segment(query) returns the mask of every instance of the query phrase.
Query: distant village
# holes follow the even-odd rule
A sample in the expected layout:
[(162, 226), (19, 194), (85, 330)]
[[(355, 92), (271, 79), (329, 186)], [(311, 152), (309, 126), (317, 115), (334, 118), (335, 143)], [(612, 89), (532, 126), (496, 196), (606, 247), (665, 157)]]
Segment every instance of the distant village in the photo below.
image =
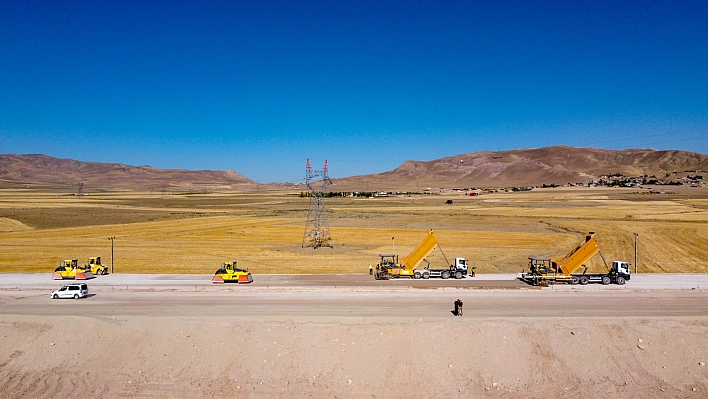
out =
[[(506, 188), (453, 188), (447, 189), (438, 187), (434, 188), (430, 187), (413, 191), (366, 191), (336, 192), (332, 191), (323, 193), (323, 197), (356, 197), (365, 198), (412, 195), (428, 195), (454, 192), (463, 193), (470, 196), (476, 196), (489, 193), (530, 191), (536, 188), (577, 187), (631, 187), (654, 186), (686, 186), (696, 188), (702, 188), (708, 185), (708, 172), (699, 170), (689, 170), (682, 172), (671, 172), (659, 177), (654, 175), (632, 176), (625, 176), (619, 172), (607, 175), (603, 175), (598, 178), (585, 182), (568, 183), (561, 185), (553, 183), (539, 186), (510, 187)], [(300, 196), (305, 198), (311, 194), (301, 191)], [(663, 193), (659, 190), (650, 189), (649, 193)]]

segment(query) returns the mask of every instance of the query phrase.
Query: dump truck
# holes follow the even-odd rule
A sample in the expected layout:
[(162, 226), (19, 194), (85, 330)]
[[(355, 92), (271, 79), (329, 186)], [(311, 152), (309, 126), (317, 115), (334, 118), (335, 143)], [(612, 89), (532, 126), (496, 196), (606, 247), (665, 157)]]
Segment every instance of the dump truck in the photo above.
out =
[[(518, 279), (533, 285), (546, 285), (556, 283), (578, 284), (585, 285), (592, 282), (607, 285), (613, 283), (621, 285), (630, 280), (630, 269), (628, 263), (623, 261), (612, 261), (612, 268), (608, 267), (604, 257), (601, 252), (594, 232), (589, 232), (580, 243), (575, 246), (561, 259), (554, 261), (548, 257), (529, 257), (529, 272), (522, 272), (517, 275)], [(599, 254), (608, 271), (607, 273), (587, 273), (587, 267), (583, 264), (596, 254)], [(582, 273), (576, 273), (581, 267), (585, 267)]]
[(447, 279), (451, 277), (458, 279), (468, 276), (475, 277), (474, 267), (469, 268), (465, 258), (455, 258), (454, 263), (447, 269), (431, 269), (429, 263), (424, 269), (414, 269), (414, 279), (421, 279), (438, 278)]
[(90, 270), (85, 270), (78, 265), (78, 259), (70, 259), (68, 260), (63, 260), (60, 264), (55, 270), (53, 274), (53, 280), (59, 280), (68, 279), (83, 280), (90, 279), (95, 277)]
[(214, 277), (212, 278), (212, 282), (216, 284), (221, 284), (229, 282), (235, 282), (241, 284), (250, 283), (253, 281), (251, 273), (246, 269), (241, 269), (237, 267), (237, 261), (229, 261), (222, 264), (222, 265), (215, 273)]
[(108, 266), (101, 264), (101, 257), (92, 257), (88, 259), (88, 263), (84, 266), (84, 270), (90, 270), (94, 276), (99, 275), (108, 275)]
[(450, 264), (441, 248), (440, 250), (445, 260), (450, 266), (447, 268), (439, 269), (431, 268), (429, 263), (424, 269), (415, 269), (436, 247), (440, 248), (432, 230), (431, 230), (419, 245), (399, 263), (397, 254), (380, 254), (380, 262), (376, 265), (376, 269), (374, 275), (376, 280), (385, 280), (404, 277), (419, 279), (421, 278), (426, 279), (436, 277), (446, 279), (452, 277), (459, 279), (466, 277), (468, 274), (468, 266), (465, 258), (455, 258), (455, 263)]

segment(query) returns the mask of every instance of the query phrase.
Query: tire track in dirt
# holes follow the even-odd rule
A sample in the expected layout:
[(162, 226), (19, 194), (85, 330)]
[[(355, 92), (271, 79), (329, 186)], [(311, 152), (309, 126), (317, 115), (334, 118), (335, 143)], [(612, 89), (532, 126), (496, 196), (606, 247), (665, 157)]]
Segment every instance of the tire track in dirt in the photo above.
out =
[(572, 397), (579, 388), (581, 380), (565, 362), (556, 354), (556, 350), (562, 350), (562, 346), (554, 345), (549, 337), (552, 333), (549, 329), (530, 326), (524, 326), (519, 329), (520, 337), (526, 341), (530, 347), (530, 369), (537, 384), (549, 387), (565, 387), (562, 391), (555, 392), (566, 397)]
[(634, 386), (633, 390), (636, 394), (636, 397), (645, 396), (650, 397), (662, 388), (662, 381), (657, 378), (640, 366), (643, 363), (636, 358), (641, 355), (642, 349), (628, 342), (635, 342), (625, 335), (628, 327), (613, 323), (610, 324), (600, 324), (600, 330), (606, 336), (605, 340), (609, 347), (608, 355), (609, 361), (617, 370), (615, 383), (619, 386)]

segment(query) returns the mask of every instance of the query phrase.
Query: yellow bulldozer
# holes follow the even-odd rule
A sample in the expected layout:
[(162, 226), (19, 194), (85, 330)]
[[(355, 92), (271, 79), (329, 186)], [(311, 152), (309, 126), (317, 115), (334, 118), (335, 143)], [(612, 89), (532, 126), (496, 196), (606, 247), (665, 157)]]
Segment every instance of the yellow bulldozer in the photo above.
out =
[(70, 279), (81, 280), (85, 280), (90, 279), (95, 277), (91, 271), (92, 270), (86, 270), (82, 267), (79, 267), (77, 259), (71, 259), (67, 260), (63, 260), (60, 264), (55, 270), (53, 274), (53, 279), (56, 280)]
[(88, 263), (84, 266), (84, 270), (90, 270), (94, 276), (97, 275), (105, 275), (109, 274), (107, 266), (101, 263), (101, 257), (90, 257)]
[(237, 261), (227, 261), (215, 272), (212, 282), (216, 284), (221, 284), (229, 282), (235, 282), (241, 284), (251, 283), (253, 281), (251, 273), (245, 269), (241, 269), (237, 267)]

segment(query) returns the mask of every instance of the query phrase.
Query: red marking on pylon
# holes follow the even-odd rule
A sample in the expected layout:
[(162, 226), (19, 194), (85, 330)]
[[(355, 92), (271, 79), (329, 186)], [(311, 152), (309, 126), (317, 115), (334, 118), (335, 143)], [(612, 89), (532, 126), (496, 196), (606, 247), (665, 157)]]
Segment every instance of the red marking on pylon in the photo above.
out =
[(311, 166), (309, 158), (307, 160), (307, 171), (310, 171), (311, 170)]
[(326, 174), (328, 171), (328, 160), (325, 160), (324, 167), (323, 166), (323, 170)]

